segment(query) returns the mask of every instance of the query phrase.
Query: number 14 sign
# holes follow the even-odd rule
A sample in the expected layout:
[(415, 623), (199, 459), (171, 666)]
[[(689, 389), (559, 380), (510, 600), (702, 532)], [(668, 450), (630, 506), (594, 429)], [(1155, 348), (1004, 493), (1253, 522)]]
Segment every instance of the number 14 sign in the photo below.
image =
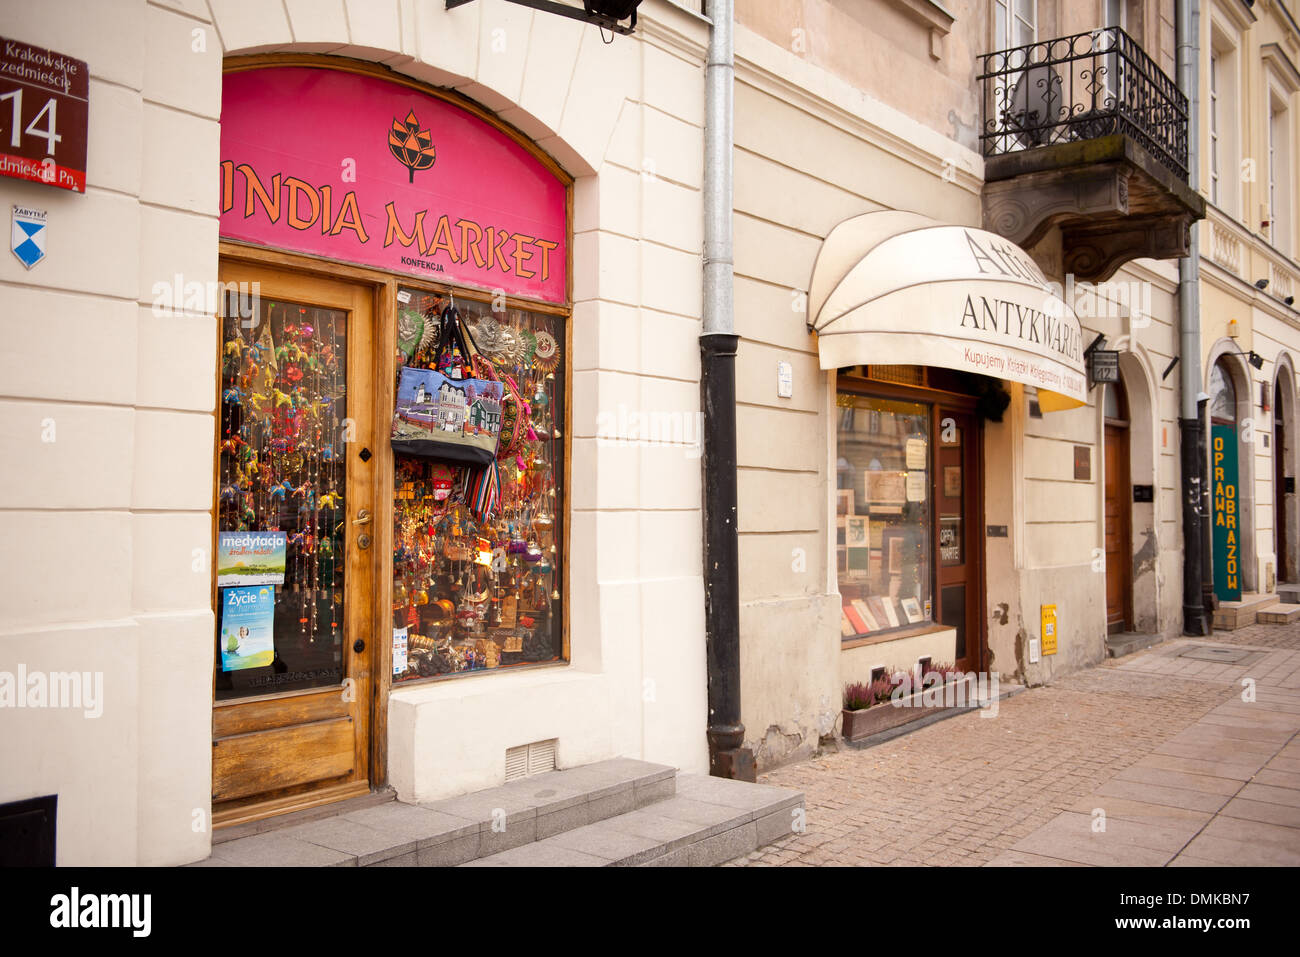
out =
[(86, 62), (28, 44), (0, 37), (0, 174), (85, 193), (86, 172), (88, 101), (88, 70)]

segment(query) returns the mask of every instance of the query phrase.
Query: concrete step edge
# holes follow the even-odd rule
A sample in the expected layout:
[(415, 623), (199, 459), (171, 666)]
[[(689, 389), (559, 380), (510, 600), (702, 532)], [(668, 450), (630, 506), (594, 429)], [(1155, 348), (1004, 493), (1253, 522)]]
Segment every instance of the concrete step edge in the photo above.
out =
[[(771, 788), (783, 793), (753, 808), (726, 808), (733, 813), (714, 823), (701, 823), (688, 833), (673, 838), (658, 840), (652, 846), (614, 857), (573, 846), (573, 841), (562, 841), (559, 835), (466, 862), (466, 866), (494, 866), (494, 861), (506, 866), (714, 866), (751, 852), (791, 832), (799, 821), (793, 812), (805, 806), (803, 793)], [(607, 819), (606, 823), (647, 811), (653, 816), (654, 804), (637, 811)], [(691, 798), (678, 798), (686, 804), (708, 804)], [(674, 799), (667, 799), (660, 804), (670, 805)]]

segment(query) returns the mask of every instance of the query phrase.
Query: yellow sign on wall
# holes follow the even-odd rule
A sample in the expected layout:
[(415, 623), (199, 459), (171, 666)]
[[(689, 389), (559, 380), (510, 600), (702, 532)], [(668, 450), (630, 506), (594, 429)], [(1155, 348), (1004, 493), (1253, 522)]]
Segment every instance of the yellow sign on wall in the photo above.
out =
[(1044, 656), (1055, 654), (1057, 650), (1057, 622), (1056, 605), (1041, 605), (1041, 637), (1041, 651)]

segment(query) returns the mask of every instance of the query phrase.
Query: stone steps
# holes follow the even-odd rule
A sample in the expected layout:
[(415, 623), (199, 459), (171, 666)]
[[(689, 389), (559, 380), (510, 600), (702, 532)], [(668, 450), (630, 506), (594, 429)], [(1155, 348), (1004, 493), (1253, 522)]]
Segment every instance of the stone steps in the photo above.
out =
[(1123, 657), (1152, 646), (1162, 641), (1162, 636), (1157, 634), (1119, 633), (1107, 636), (1105, 643), (1108, 657), (1113, 658)]
[(466, 866), (714, 866), (746, 854), (789, 833), (803, 822), (803, 794), (792, 790), (698, 775), (677, 775), (677, 794), (635, 810), (469, 862)]
[(1278, 596), (1274, 594), (1243, 593), (1241, 602), (1225, 601), (1220, 603), (1213, 616), (1213, 628), (1219, 630), (1234, 630), (1255, 624), (1260, 611), (1278, 602)]
[(479, 792), (418, 805), (392, 801), (214, 844), (211, 857), (193, 866), (454, 866), (480, 862), (491, 865), (667, 863), (692, 866), (719, 863), (749, 851), (791, 830), (794, 808), (804, 806), (802, 793), (778, 788), (678, 773), (671, 767), (622, 757), (588, 765), (535, 775)]
[(1300, 604), (1279, 603), (1257, 612), (1257, 623), (1290, 624), (1300, 619)]
[(1289, 604), (1300, 604), (1300, 584), (1290, 583), (1285, 584), (1277, 584), (1276, 589), (1278, 597), (1282, 603)]

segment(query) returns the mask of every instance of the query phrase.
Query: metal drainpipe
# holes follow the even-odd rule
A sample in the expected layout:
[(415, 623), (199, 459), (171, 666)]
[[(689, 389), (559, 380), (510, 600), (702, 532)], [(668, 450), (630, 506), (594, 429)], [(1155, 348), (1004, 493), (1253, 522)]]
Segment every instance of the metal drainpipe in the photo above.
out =
[[(1180, 453), (1183, 482), (1183, 634), (1201, 636), (1209, 634), (1203, 583), (1208, 579), (1209, 555), (1207, 544), (1209, 497), (1201, 404), (1202, 384), (1199, 285), (1199, 227), (1192, 224), (1188, 255), (1179, 261), (1180, 385)], [(1193, 189), (1199, 189), (1199, 0), (1177, 0), (1176, 25), (1179, 86), (1188, 98), (1188, 178)]]
[(707, 0), (707, 13), (711, 21), (705, 96), (703, 201), (704, 213), (702, 331), (700, 337), (701, 362), (703, 530), (708, 720), (707, 735), (711, 775), (755, 781), (753, 752), (743, 748), (744, 730), (741, 718), (737, 512), (735, 365), (738, 337), (734, 331), (733, 258), (733, 124), (734, 49), (732, 0)]

